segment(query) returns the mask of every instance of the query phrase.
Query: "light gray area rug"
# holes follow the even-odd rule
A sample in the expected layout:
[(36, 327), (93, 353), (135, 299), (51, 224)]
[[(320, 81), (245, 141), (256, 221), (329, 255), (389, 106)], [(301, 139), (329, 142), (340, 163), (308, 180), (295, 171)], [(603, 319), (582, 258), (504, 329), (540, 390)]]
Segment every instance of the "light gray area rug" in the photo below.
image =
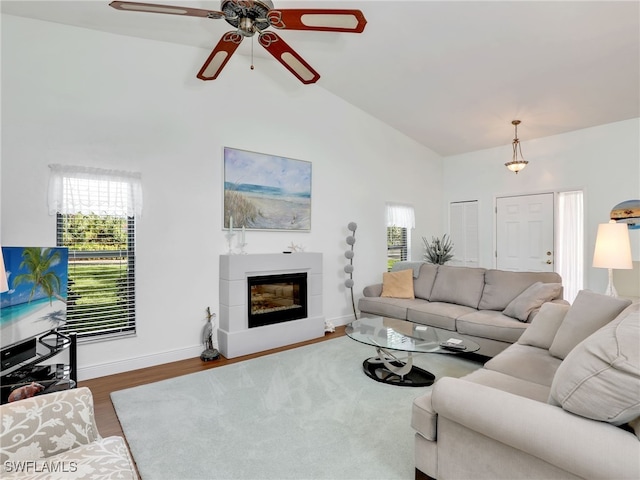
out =
[[(112, 400), (141, 475), (145, 479), (398, 479), (409, 480), (414, 478), (414, 433), (410, 426), (412, 400), (432, 387), (402, 387), (386, 385), (366, 377), (362, 370), (362, 361), (376, 353), (374, 349), (345, 337), (335, 339), (159, 382), (111, 393)], [(462, 376), (481, 365), (454, 355), (423, 354), (415, 356), (415, 364), (429, 370), (437, 376)]]

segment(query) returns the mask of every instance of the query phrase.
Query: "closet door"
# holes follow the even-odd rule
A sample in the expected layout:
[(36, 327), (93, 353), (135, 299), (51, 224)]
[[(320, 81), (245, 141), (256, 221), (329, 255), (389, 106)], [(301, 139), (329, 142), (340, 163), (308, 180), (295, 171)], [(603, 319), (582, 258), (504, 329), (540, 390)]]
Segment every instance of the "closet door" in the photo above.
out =
[(450, 203), (450, 212), (449, 216), (450, 220), (450, 235), (454, 248), (454, 258), (447, 264), (455, 266), (477, 267), (479, 263), (478, 211), (478, 201), (466, 201), (464, 202), (454, 202)]

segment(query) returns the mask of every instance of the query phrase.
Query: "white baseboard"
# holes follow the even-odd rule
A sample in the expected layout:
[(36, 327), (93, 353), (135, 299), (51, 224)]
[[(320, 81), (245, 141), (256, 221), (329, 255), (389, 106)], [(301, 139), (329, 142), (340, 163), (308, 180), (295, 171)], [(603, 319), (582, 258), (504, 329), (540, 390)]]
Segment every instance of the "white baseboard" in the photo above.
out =
[(203, 349), (201, 345), (176, 350), (146, 355), (139, 357), (113, 362), (108, 362), (91, 366), (78, 368), (78, 380), (81, 381), (125, 372), (159, 365), (187, 359), (199, 357)]
[(347, 315), (338, 317), (335, 317), (329, 321), (335, 326), (343, 326), (348, 324), (354, 321), (355, 319), (352, 313), (351, 315)]
[[(130, 371), (197, 357), (202, 353), (202, 345), (201, 345), (165, 352), (161, 352), (113, 362), (109, 362), (78, 368), (78, 380), (81, 381)], [(325, 320), (336, 326), (343, 326), (355, 320), (352, 314)]]

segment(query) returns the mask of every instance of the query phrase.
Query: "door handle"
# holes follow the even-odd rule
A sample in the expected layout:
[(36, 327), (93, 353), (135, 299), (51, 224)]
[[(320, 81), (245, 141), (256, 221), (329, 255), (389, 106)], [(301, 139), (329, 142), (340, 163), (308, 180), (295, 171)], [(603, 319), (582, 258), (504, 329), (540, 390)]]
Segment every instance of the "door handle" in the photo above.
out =
[(546, 264), (552, 264), (552, 259), (551, 261), (550, 259), (546, 261)]

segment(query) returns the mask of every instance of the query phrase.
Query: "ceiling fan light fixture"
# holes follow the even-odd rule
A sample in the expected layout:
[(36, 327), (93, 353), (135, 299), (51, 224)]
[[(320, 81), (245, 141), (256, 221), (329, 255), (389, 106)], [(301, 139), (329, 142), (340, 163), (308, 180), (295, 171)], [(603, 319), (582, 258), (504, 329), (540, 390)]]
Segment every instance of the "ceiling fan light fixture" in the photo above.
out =
[(513, 148), (512, 160), (504, 164), (508, 169), (516, 174), (527, 166), (528, 161), (524, 160), (521, 150), (521, 146), (518, 137), (517, 132), (517, 128), (521, 121), (519, 120), (514, 120), (511, 122), (515, 129), (515, 134), (514, 138), (512, 142), (512, 150)]

